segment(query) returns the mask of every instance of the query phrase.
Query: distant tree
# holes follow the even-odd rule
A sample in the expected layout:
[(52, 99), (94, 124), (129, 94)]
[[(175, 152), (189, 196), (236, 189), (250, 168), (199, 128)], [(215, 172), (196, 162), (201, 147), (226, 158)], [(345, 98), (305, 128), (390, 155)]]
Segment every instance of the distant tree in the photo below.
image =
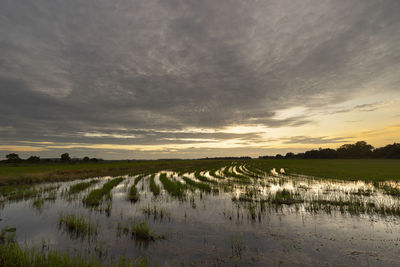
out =
[(61, 155), (61, 159), (60, 157), (61, 161), (62, 161), (66, 162), (71, 160), (71, 156), (70, 158), (69, 153), (64, 153)]
[(400, 158), (400, 143), (393, 143), (395, 144), (390, 144), (380, 148), (375, 149), (373, 152), (374, 157), (379, 158)]
[(26, 160), (29, 162), (39, 162), (40, 161), (40, 157), (36, 156), (31, 156)]
[(91, 161), (90, 160), (90, 158), (86, 156), (83, 158), (84, 163), (85, 162)]
[(337, 157), (337, 153), (336, 150), (328, 148), (326, 149), (320, 148), (317, 150), (306, 151), (304, 154), (304, 158), (311, 158), (309, 159), (316, 158), (335, 158)]
[(389, 144), (384, 147), (374, 149), (374, 147), (364, 141), (359, 141), (354, 144), (346, 144), (341, 146), (337, 149), (325, 148), (327, 149), (320, 148), (316, 151), (315, 149), (307, 151), (303, 153), (293, 154), (292, 152), (288, 152), (285, 156), (278, 154), (275, 156), (259, 156), (260, 159), (269, 159), (273, 158), (280, 159), (284, 158), (287, 159), (293, 158), (302, 159), (320, 159), (343, 158), (400, 158), (400, 143)]
[(6, 154), (7, 162), (13, 163), (22, 161), (21, 160), (21, 159), (18, 154), (14, 153), (11, 153), (7, 155)]
[(295, 158), (302, 159), (306, 158), (305, 157), (305, 153), (299, 153), (295, 155)]
[(295, 156), (295, 154), (291, 152), (288, 152), (285, 156), (285, 158), (290, 159), (294, 158)]
[(364, 141), (359, 141), (354, 144), (347, 144), (343, 145), (337, 149), (338, 156), (341, 158), (363, 158), (372, 157), (372, 151), (374, 148), (373, 146), (368, 144)]

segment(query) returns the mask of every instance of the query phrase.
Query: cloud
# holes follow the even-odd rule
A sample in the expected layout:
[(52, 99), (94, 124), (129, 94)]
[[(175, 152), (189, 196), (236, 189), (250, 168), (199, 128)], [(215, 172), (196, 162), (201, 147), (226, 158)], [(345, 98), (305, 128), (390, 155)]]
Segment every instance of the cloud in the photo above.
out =
[[(313, 122), (306, 114), (283, 119), (275, 119), (277, 111), (301, 105), (306, 108), (329, 107), (374, 91), (395, 92), (400, 81), (400, 22), (398, 1), (288, 1), (216, 1), (212, 0), (200, 1), (159, 0), (137, 1), (118, 0), (112, 1), (76, 1), (22, 0), (18, 1), (1, 1), (0, 6), (0, 123), (1, 141), (11, 143), (21, 140), (118, 144), (155, 144), (175, 142), (188, 142), (198, 138), (224, 140), (238, 136), (204, 134), (184, 134), (184, 130), (191, 127), (213, 129), (242, 124), (272, 127), (297, 127)], [(372, 110), (379, 107), (379, 103), (373, 103), (368, 106), (353, 107), (357, 110)]]
[(339, 143), (352, 142), (352, 139), (349, 137), (333, 137), (333, 138), (325, 136), (320, 137), (300, 136), (292, 136), (294, 137), (280, 138), (280, 140), (282, 140), (284, 144), (326, 144)]
[(400, 103), (400, 99), (390, 99), (392, 100), (381, 101), (356, 105), (352, 106), (354, 107), (340, 109), (332, 111), (333, 112), (328, 112), (328, 114), (346, 113), (349, 112), (355, 112), (359, 111), (364, 112), (371, 112), (388, 107), (392, 105)]

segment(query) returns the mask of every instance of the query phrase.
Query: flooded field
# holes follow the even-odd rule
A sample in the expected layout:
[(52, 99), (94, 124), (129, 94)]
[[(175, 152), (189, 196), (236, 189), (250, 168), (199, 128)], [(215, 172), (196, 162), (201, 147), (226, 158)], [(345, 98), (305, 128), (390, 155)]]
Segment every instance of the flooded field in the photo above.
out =
[(162, 171), (157, 173), (115, 177), (107, 177), (29, 186), (2, 188), (0, 203), (0, 242), (5, 243), (18, 243), (21, 247), (34, 248), (36, 252), (58, 251), (63, 254), (76, 255), (89, 259), (99, 260), (105, 264), (136, 258), (136, 264), (166, 266), (196, 266), (213, 265), (217, 266), (314, 265), (335, 265), (391, 266), (400, 265), (400, 184), (392, 182), (374, 182), (329, 180), (297, 175), (287, 175), (285, 169), (262, 170), (252, 165), (234, 163), (222, 168), (189, 172)]

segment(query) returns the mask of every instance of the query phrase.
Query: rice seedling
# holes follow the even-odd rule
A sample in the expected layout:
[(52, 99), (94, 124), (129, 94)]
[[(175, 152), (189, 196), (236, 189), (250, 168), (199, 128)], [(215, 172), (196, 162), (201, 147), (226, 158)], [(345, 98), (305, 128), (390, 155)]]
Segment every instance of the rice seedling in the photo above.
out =
[(44, 204), (44, 199), (40, 197), (37, 197), (37, 198), (33, 200), (32, 205), (34, 208), (40, 212), (41, 212)]
[(93, 190), (88, 194), (88, 196), (83, 199), (83, 203), (87, 206), (97, 206), (101, 203), (103, 198), (106, 194), (110, 193), (111, 190), (121, 182), (123, 181), (123, 177), (118, 177), (120, 178), (115, 178), (111, 180), (104, 184), (102, 188)]
[(140, 175), (136, 177), (134, 181), (134, 184), (137, 185), (138, 184), (141, 179), (142, 181), (142, 177), (143, 178), (147, 175)]
[(3, 245), (7, 245), (15, 242), (15, 236), (16, 228), (5, 227), (4, 226), (0, 232), (0, 246)]
[(112, 208), (112, 202), (110, 201), (108, 201), (104, 209), (105, 212), (107, 217), (110, 217)]
[(145, 216), (148, 217), (153, 216), (154, 221), (158, 219), (163, 220), (165, 216), (166, 217), (169, 219), (170, 219), (170, 215), (162, 208), (158, 208), (156, 205), (152, 206), (149, 205), (145, 207), (140, 208)]
[(232, 237), (232, 242), (231, 246), (232, 254), (233, 257), (237, 257), (241, 258), (242, 256), (242, 252), (244, 251), (245, 247), (243, 243), (242, 238), (240, 235), (235, 235), (233, 236)]
[(265, 176), (265, 173), (259, 169), (254, 167), (249, 164), (246, 164), (245, 167), (248, 171), (260, 177), (261, 175), (261, 177)]
[(380, 190), (381, 188), (384, 192), (386, 194), (391, 196), (400, 197), (400, 189), (398, 188), (396, 188), (386, 184), (385, 184), (381, 186), (380, 185)]
[(168, 178), (167, 177), (165, 173), (162, 173), (160, 176), (160, 180), (163, 185), (164, 189), (166, 189), (169, 194), (175, 197), (177, 197), (182, 198), (184, 195), (184, 185), (178, 182), (173, 181)]
[(83, 215), (79, 216), (78, 216), (74, 214), (64, 214), (60, 213), (59, 216), (59, 228), (62, 229), (67, 232), (74, 238), (80, 237), (83, 238), (87, 236), (89, 238), (93, 236), (96, 236), (98, 232), (98, 225), (86, 220)]
[(136, 187), (134, 183), (129, 189), (128, 195), (128, 199), (132, 202), (137, 202), (139, 199), (139, 195)]
[(251, 179), (249, 177), (235, 173), (232, 170), (231, 172), (229, 167), (226, 167), (223, 172), (225, 177), (233, 178), (237, 178), (233, 180), (235, 181), (233, 182), (240, 183), (247, 183), (247, 184), (251, 183)]
[(154, 178), (155, 178), (155, 174), (153, 174), (152, 176), (151, 174), (150, 181), (150, 189), (152, 193), (153, 193), (155, 197), (159, 195), (160, 193), (160, 187), (157, 185), (156, 184)]
[(289, 190), (284, 189), (282, 190), (277, 191), (275, 195), (270, 195), (268, 199), (267, 200), (269, 203), (277, 205), (283, 205), (281, 204), (289, 205), (301, 203), (305, 202), (304, 201), (304, 200), (300, 198), (299, 194), (296, 194), (289, 191)]
[(323, 211), (329, 214), (336, 210), (342, 213), (348, 213), (353, 215), (368, 214), (377, 214), (383, 216), (400, 216), (400, 207), (396, 205), (388, 206), (382, 205), (378, 206), (372, 202), (364, 202), (357, 198), (351, 198), (347, 200), (344, 200), (341, 198), (337, 199), (315, 199), (310, 202), (306, 207), (306, 211), (314, 212)]
[(0, 266), (7, 266), (30, 267), (52, 266), (63, 267), (92, 267), (115, 266), (123, 266), (130, 267), (139, 266), (141, 267), (150, 266), (150, 263), (144, 258), (129, 259), (121, 256), (119, 259), (112, 259), (105, 261), (94, 257), (88, 254), (80, 255), (74, 255), (67, 253), (63, 254), (55, 250), (41, 251), (34, 248), (21, 247), (19, 244), (15, 243), (4, 245), (0, 245)]
[(211, 192), (211, 188), (208, 184), (200, 182), (197, 182), (187, 177), (182, 177), (182, 178), (186, 183), (187, 184), (191, 186), (199, 189), (203, 191), (210, 192)]
[(128, 224), (123, 224), (123, 223), (119, 221), (117, 225), (117, 236), (120, 237), (124, 234), (124, 235), (128, 235), (130, 233), (130, 229)]
[(249, 203), (248, 208), (250, 215), (252, 220), (255, 220), (256, 218), (256, 205), (252, 203)]
[(49, 192), (47, 196), (43, 198), (44, 200), (49, 201), (55, 201), (57, 197), (57, 192), (55, 191), (51, 191), (53, 192)]
[(350, 192), (350, 194), (360, 196), (369, 196), (373, 195), (373, 191), (370, 189), (364, 189), (360, 188), (356, 191)]
[(197, 179), (203, 182), (214, 184), (218, 184), (218, 182), (210, 179), (205, 176), (201, 175), (200, 171), (196, 171), (194, 175), (195, 175), (196, 179)]
[(129, 235), (137, 241), (154, 241), (158, 239), (165, 239), (165, 235), (159, 235), (151, 231), (149, 227), (146, 222), (138, 222), (134, 221), (130, 223), (131, 224), (127, 223), (118, 222), (117, 229), (117, 236), (120, 237), (123, 235)]
[(55, 186), (50, 186), (35, 188), (37, 187), (25, 186), (8, 186), (4, 188), (3, 187), (2, 193), (1, 193), (5, 200), (10, 201), (15, 201), (26, 200), (38, 197), (45, 193), (49, 193), (54, 191), (58, 189), (59, 185)]
[(218, 173), (216, 173), (218, 169), (213, 169), (215, 170), (210, 170), (209, 175), (210, 173), (210, 177), (211, 176), (218, 179), (222, 179), (226, 178), (222, 176), (217, 174)]
[(92, 180), (88, 182), (81, 182), (70, 186), (68, 192), (70, 194), (74, 194), (79, 193), (85, 190), (91, 186), (99, 182), (101, 180)]
[(162, 235), (159, 235), (152, 232), (151, 232), (149, 227), (146, 222), (142, 222), (138, 223), (139, 222), (133, 222), (131, 226), (131, 234), (136, 240), (141, 241), (154, 241), (157, 239), (163, 239), (166, 238)]

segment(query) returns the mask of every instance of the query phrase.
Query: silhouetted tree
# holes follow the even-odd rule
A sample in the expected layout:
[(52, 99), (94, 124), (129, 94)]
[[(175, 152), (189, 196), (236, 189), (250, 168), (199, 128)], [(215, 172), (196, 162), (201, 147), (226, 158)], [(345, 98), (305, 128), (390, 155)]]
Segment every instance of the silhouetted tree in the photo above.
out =
[(372, 157), (372, 151), (374, 148), (373, 146), (368, 144), (364, 141), (360, 141), (353, 144), (347, 144), (343, 145), (339, 148), (337, 150), (338, 155), (342, 158), (363, 158)]
[(295, 154), (291, 152), (287, 152), (289, 153), (286, 153), (285, 158), (290, 159), (295, 158)]
[(22, 161), (21, 160), (21, 159), (18, 154), (14, 153), (11, 153), (7, 155), (6, 154), (7, 162), (13, 163)]
[(400, 144), (396, 143), (379, 148), (375, 149), (372, 145), (368, 144), (364, 141), (359, 141), (354, 144), (347, 144), (343, 145), (336, 150), (328, 148), (324, 149), (322, 148), (310, 150), (303, 153), (296, 154), (289, 152), (283, 157), (280, 153), (275, 156), (260, 156), (259, 159), (272, 159), (270, 158), (281, 159), (283, 158), (288, 159), (292, 158), (307, 159), (314, 159), (347, 158), (400, 158)]
[(85, 162), (91, 161), (90, 160), (90, 158), (86, 156), (83, 158), (84, 163)]
[(337, 151), (328, 148), (326, 149), (319, 148), (319, 150), (315, 150), (307, 151), (304, 153), (304, 158), (336, 158), (337, 156)]
[(400, 143), (393, 143), (395, 144), (390, 144), (385, 146), (385, 147), (378, 148), (373, 151), (373, 156), (377, 158), (400, 158)]
[(61, 161), (67, 162), (65, 161), (70, 161), (71, 160), (71, 156), (70, 158), (69, 153), (64, 153), (61, 155), (61, 159), (60, 157)]
[(39, 162), (40, 161), (40, 157), (36, 156), (31, 156), (26, 160), (29, 162)]

